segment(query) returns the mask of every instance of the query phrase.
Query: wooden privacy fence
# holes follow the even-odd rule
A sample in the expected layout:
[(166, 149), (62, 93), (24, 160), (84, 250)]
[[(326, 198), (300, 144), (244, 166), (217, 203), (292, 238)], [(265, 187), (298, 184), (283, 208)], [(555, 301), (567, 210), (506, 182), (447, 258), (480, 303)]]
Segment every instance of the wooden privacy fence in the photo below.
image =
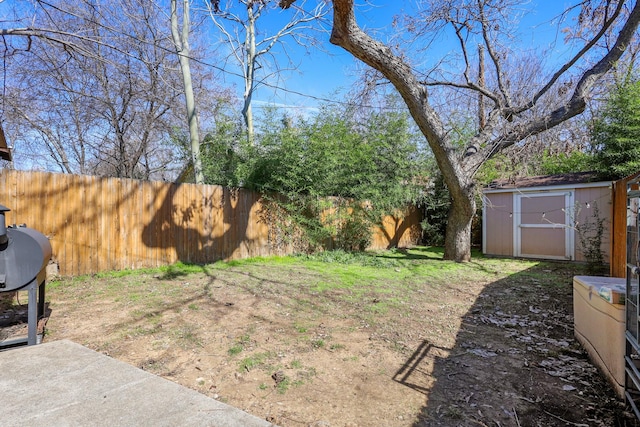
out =
[[(234, 191), (218, 186), (139, 181), (135, 180), (37, 172), (3, 170), (0, 174), (0, 203), (12, 210), (6, 214), (8, 224), (26, 224), (48, 236), (52, 244), (54, 260), (58, 263), (61, 275), (70, 276), (106, 271), (159, 266), (178, 262), (206, 263), (222, 260), (291, 253), (292, 247), (277, 248), (270, 244), (269, 238), (273, 225), (267, 223), (261, 214), (264, 207), (260, 194), (244, 190)], [(403, 218), (387, 217), (382, 228), (372, 230), (372, 249), (415, 245), (420, 234), (418, 212), (414, 208)]]

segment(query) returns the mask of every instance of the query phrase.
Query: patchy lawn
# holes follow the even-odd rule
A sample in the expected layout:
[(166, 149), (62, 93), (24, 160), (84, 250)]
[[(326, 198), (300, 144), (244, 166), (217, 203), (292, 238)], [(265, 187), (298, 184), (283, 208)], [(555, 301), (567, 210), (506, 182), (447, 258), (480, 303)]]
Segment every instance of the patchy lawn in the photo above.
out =
[(257, 259), (201, 266), (176, 265), (164, 269), (106, 274), (51, 282), (47, 289), (50, 313), (45, 340), (69, 339), (284, 426), (637, 426), (573, 338), (571, 276), (584, 273), (581, 265), (481, 258), (462, 264), (442, 261), (438, 249), (420, 248), (361, 255), (326, 253), (316, 257), (292, 257)]

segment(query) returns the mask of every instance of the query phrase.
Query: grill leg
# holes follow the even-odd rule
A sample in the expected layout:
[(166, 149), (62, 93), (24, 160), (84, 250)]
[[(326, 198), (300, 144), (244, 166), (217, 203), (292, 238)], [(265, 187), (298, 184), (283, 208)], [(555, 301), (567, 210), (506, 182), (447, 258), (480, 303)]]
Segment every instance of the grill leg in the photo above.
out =
[(45, 313), (45, 280), (42, 280), (42, 281), (39, 286), (38, 293), (38, 320), (40, 320), (40, 318), (44, 317)]
[(28, 338), (27, 345), (37, 345), (37, 334), (38, 312), (38, 305), (37, 295), (38, 291), (37, 280), (35, 280), (28, 285)]
[(44, 316), (45, 302), (45, 282), (47, 281), (41, 276), (18, 290), (28, 292), (28, 309), (27, 311), (28, 323), (27, 327), (28, 333), (26, 338), (23, 337), (15, 339), (2, 341), (0, 343), (0, 351), (25, 344), (30, 345), (34, 345), (38, 344), (38, 322), (40, 318)]

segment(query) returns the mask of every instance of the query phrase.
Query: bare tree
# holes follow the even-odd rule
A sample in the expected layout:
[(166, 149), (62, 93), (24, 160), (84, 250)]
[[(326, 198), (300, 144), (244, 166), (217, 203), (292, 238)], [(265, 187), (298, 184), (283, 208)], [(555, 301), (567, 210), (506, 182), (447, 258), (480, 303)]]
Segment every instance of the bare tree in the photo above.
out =
[(190, 5), (189, 0), (183, 0), (182, 5), (182, 29), (180, 29), (178, 14), (177, 0), (171, 0), (170, 4), (171, 14), (171, 29), (172, 37), (178, 56), (183, 82), (187, 119), (189, 130), (191, 156), (191, 160), (194, 171), (195, 183), (200, 184), (204, 183), (204, 179), (200, 147), (200, 141), (198, 125), (198, 118), (193, 87), (191, 70), (190, 65), (190, 56), (191, 52), (189, 44), (190, 20)]
[(180, 86), (175, 67), (174, 49), (167, 33), (168, 28), (162, 12), (141, 0), (122, 0), (104, 3), (86, 0), (72, 5), (40, 1), (33, 19), (34, 25), (9, 34), (21, 36), (20, 41), (15, 43), (12, 50), (14, 61), (7, 85), (13, 95), (5, 100), (5, 121), (16, 130), (15, 134), (34, 147), (34, 141), (41, 141), (60, 170), (71, 173), (90, 173), (113, 176), (148, 179), (153, 176), (167, 177), (166, 170), (174, 161), (174, 150), (167, 149), (163, 142), (169, 139), (170, 130), (180, 122), (174, 114), (179, 104)]
[[(279, 2), (268, 0), (216, 0), (209, 3), (209, 11), (212, 21), (219, 30), (230, 51), (230, 57), (242, 71), (244, 84), (242, 113), (247, 130), (249, 142), (253, 140), (254, 128), (252, 105), (254, 93), (261, 83), (273, 76), (278, 76), (288, 68), (293, 69), (295, 67), (285, 47), (284, 39), (293, 39), (298, 45), (309, 48), (318, 44), (312, 32), (321, 28), (313, 25), (328, 13), (323, 0), (310, 10), (303, 9), (309, 3), (305, 0), (298, 0), (291, 18), (276, 30), (270, 33), (264, 28), (259, 29), (260, 18), (271, 8), (279, 6), (289, 8), (292, 2)], [(281, 62), (276, 60), (273, 52), (276, 45), (283, 49), (277, 53), (288, 58), (288, 65), (283, 68)]]
[[(582, 113), (595, 85), (614, 65), (633, 41), (640, 19), (640, 5), (630, 1), (584, 1), (573, 7), (581, 11), (580, 17), (589, 24), (577, 23), (574, 28), (578, 28), (572, 40), (582, 37), (584, 42), (567, 61), (547, 76), (539, 67), (532, 69), (523, 66), (522, 56), (518, 58), (509, 48), (509, 28), (519, 1), (477, 0), (472, 2), (454, 1), (421, 1), (422, 12), (409, 22), (414, 35), (413, 43), (423, 41), (424, 50), (405, 52), (374, 39), (359, 27), (355, 17), (353, 0), (333, 0), (333, 27), (330, 41), (348, 51), (355, 57), (380, 72), (403, 98), (412, 116), (429, 144), (452, 198), (445, 243), (445, 258), (460, 261), (470, 260), (471, 222), (476, 210), (474, 175), (483, 164), (498, 153), (534, 135), (540, 134)], [(446, 121), (444, 106), (448, 90), (449, 96), (465, 96), (475, 101), (479, 93), (486, 99), (486, 124), (469, 138), (464, 150), (457, 149)], [(435, 65), (421, 73), (408, 60), (433, 59), (434, 49), (432, 43), (445, 29), (455, 34), (459, 48), (460, 67), (454, 67), (452, 57), (430, 62)], [(492, 77), (481, 85), (474, 70), (473, 54), (478, 42), (483, 44), (487, 57), (487, 71)]]
[(68, 61), (60, 61), (59, 50), (41, 49), (34, 46), (29, 55), (12, 58), (14, 63), (10, 67), (11, 77), (5, 81), (3, 104), (3, 122), (15, 146), (18, 162), (30, 163), (46, 169), (57, 170), (66, 173), (86, 173), (90, 156), (86, 132), (92, 127), (92, 122), (81, 94), (88, 84), (87, 76), (79, 74), (77, 79), (70, 79), (68, 74), (69, 66), (58, 66)]

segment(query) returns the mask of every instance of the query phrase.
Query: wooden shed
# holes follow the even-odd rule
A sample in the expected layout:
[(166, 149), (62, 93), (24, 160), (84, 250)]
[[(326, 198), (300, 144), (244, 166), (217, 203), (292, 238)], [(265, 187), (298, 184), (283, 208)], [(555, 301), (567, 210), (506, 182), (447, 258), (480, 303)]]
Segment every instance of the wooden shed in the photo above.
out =
[(595, 181), (595, 174), (588, 172), (581, 172), (558, 175), (529, 177), (512, 181), (496, 181), (483, 190), (483, 253), (489, 255), (562, 260), (585, 261), (582, 249), (577, 226), (589, 222), (595, 224), (596, 217), (604, 219), (604, 229), (601, 248), (605, 257), (605, 262), (609, 262), (611, 249), (612, 181)]

